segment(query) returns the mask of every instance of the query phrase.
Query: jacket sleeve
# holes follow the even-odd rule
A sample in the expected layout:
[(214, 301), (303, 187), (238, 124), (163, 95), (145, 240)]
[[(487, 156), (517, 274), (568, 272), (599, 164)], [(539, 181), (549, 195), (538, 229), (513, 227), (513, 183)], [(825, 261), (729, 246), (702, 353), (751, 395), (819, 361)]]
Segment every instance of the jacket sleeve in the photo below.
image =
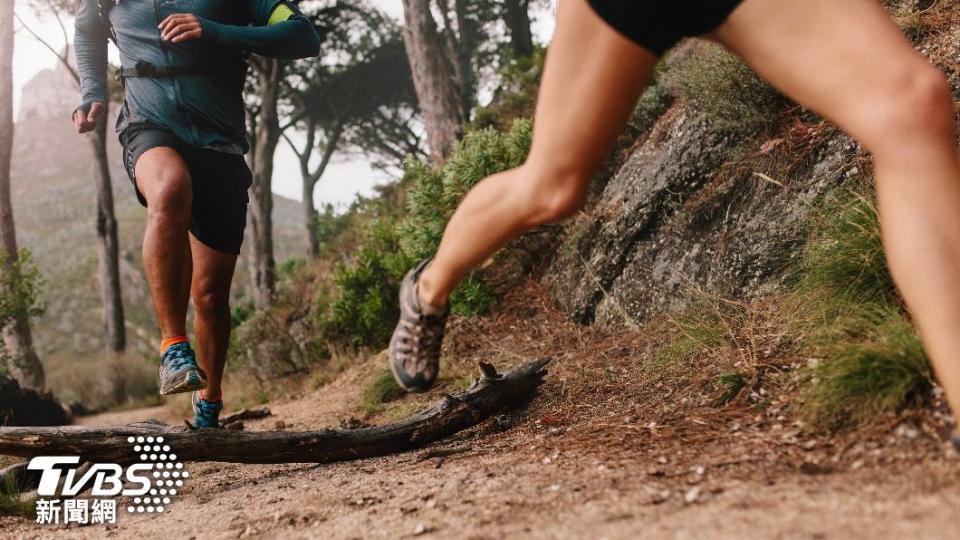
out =
[(319, 55), (320, 39), (311, 22), (291, 3), (274, 0), (249, 0), (254, 17), (254, 26), (239, 26), (223, 24), (200, 18), (202, 29), (202, 39), (227, 47), (237, 49), (272, 58), (285, 59), (293, 59), (313, 57)]
[(75, 21), (75, 33), (74, 44), (76, 63), (80, 80), (82, 99), (79, 109), (86, 111), (93, 102), (106, 102), (108, 97), (107, 77), (108, 58), (107, 54), (108, 30), (97, 9), (97, 0), (81, 0), (79, 9)]

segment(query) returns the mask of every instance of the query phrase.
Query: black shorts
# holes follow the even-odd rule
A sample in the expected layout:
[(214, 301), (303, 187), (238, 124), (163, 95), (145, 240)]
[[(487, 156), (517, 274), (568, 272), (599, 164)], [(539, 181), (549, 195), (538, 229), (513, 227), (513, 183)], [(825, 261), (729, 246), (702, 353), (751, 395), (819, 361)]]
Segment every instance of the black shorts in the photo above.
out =
[(252, 182), (252, 174), (242, 156), (208, 149), (192, 147), (166, 129), (150, 124), (132, 124), (123, 131), (120, 137), (123, 148), (125, 168), (132, 182), (139, 202), (146, 208), (147, 202), (136, 186), (135, 166), (141, 155), (152, 148), (169, 147), (175, 150), (185, 161), (192, 180), (193, 194), (190, 231), (197, 240), (216, 250), (231, 254), (239, 254), (245, 228), (248, 199), (247, 191)]
[(683, 38), (702, 35), (721, 25), (742, 0), (588, 0), (590, 4), (600, 17), (621, 34), (659, 56)]

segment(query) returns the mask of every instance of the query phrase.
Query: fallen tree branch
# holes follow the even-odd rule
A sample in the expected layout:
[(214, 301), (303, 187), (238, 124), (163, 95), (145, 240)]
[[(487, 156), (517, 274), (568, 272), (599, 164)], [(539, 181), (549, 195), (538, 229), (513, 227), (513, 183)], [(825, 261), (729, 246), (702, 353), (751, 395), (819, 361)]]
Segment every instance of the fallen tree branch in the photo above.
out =
[(267, 407), (256, 409), (244, 409), (235, 413), (226, 416), (220, 419), (220, 424), (222, 428), (229, 424), (244, 420), (259, 419), (271, 416), (271, 412)]
[(327, 429), (309, 432), (251, 432), (218, 430), (191, 430), (186, 427), (174, 427), (155, 422), (142, 422), (123, 426), (97, 427), (68, 426), (48, 428), (14, 427), (0, 428), (0, 455), (31, 457), (41, 455), (77, 455), (84, 461), (127, 464), (138, 460), (128, 440), (130, 436), (162, 436), (180, 461), (210, 461), (240, 463), (327, 463), (380, 456), (423, 447), (481, 422), (507, 407), (516, 407), (527, 401), (543, 382), (549, 358), (540, 358), (500, 375), (490, 364), (481, 363), (481, 376), (465, 391), (445, 396), (429, 407), (401, 421), (383, 426), (346, 430)]

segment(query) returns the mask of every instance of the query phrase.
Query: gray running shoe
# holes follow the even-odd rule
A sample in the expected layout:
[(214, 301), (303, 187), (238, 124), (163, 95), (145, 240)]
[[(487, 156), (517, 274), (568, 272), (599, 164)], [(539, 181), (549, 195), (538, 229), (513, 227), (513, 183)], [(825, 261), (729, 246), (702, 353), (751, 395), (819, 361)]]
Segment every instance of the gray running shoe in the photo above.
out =
[(417, 281), (431, 259), (424, 259), (407, 273), (401, 285), (400, 294), (400, 318), (389, 345), (388, 360), (393, 374), (399, 386), (409, 392), (424, 392), (432, 386), (438, 375), (441, 348), (449, 307), (438, 313), (428, 313), (421, 307), (417, 293)]
[(197, 364), (195, 354), (188, 342), (171, 345), (162, 356), (159, 370), (160, 386), (160, 395), (166, 395), (204, 389), (207, 385), (206, 374)]

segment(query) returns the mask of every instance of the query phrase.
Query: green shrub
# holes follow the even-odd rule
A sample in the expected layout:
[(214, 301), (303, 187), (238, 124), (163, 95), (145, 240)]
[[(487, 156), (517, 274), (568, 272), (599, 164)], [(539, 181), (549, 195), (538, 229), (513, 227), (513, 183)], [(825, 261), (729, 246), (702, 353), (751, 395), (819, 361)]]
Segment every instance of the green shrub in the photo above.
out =
[(747, 385), (748, 381), (747, 377), (742, 373), (734, 371), (722, 375), (716, 379), (716, 383), (721, 390), (721, 394), (718, 399), (718, 404), (723, 405), (728, 404), (738, 396), (743, 388)]
[(406, 392), (398, 385), (389, 369), (384, 369), (377, 372), (371, 379), (363, 391), (363, 396), (362, 407), (366, 413), (375, 413), (380, 411), (385, 403), (396, 400), (406, 395)]
[(795, 331), (805, 336), (807, 354), (824, 359), (811, 369), (805, 403), (807, 415), (819, 426), (831, 429), (873, 421), (921, 401), (932, 386), (932, 371), (917, 332), (903, 308), (886, 265), (877, 211), (872, 190), (865, 186), (843, 193), (819, 210), (810, 225), (814, 233), (804, 249), (794, 277)]
[[(0, 270), (0, 328), (4, 328), (11, 323), (18, 314), (26, 314), (28, 318), (36, 317), (42, 314), (44, 309), (39, 299), (43, 281), (36, 266), (33, 262), (31, 252), (26, 249), (21, 249), (17, 259), (13, 264), (12, 271)], [(0, 374), (8, 373), (9, 363), (14, 361), (4, 344), (0, 344)], [(0, 269), (5, 268), (7, 263), (7, 255), (0, 250)]]
[(293, 256), (295, 257), (290, 257), (280, 263), (277, 267), (277, 274), (280, 279), (290, 278), (294, 273), (306, 266), (307, 261), (305, 257)]
[(813, 227), (815, 236), (809, 241), (804, 249), (797, 275), (799, 289), (808, 292), (825, 290), (844, 301), (865, 302), (877, 302), (885, 304), (898, 303), (895, 286), (886, 265), (877, 209), (872, 192), (867, 188), (860, 188), (846, 193), (827, 203), (814, 219)]
[(231, 324), (232, 328), (238, 328), (247, 320), (252, 316), (256, 309), (253, 300), (245, 297), (242, 297), (233, 303), (231, 310)]
[(8, 479), (6, 480), (0, 480), (0, 516), (28, 516), (34, 511), (33, 502), (29, 500), (25, 500), (21, 498), (21, 487), (14, 481)]
[[(521, 164), (529, 151), (532, 129), (530, 121), (519, 120), (505, 135), (488, 128), (470, 133), (460, 142), (444, 167), (438, 170), (421, 161), (411, 160), (406, 163), (403, 184), (409, 186), (406, 196), (407, 212), (401, 219), (388, 215), (372, 219), (365, 227), (364, 237), (351, 259), (335, 266), (333, 278), (334, 300), (324, 318), (324, 324), (333, 336), (357, 346), (384, 346), (388, 341), (399, 314), (398, 297), (399, 285), (407, 270), (418, 261), (435, 253), (448, 220), (468, 190), (485, 177)], [(451, 297), (451, 307), (454, 313), (461, 315), (475, 315), (485, 313), (495, 301), (481, 278), (475, 273), (469, 275)]]
[(415, 261), (404, 254), (400, 247), (400, 241), (395, 224), (391, 219), (375, 220), (369, 227), (366, 240), (352, 262), (338, 264), (334, 271), (333, 281), (337, 296), (331, 305), (327, 325), (328, 330), (335, 336), (357, 346), (384, 346), (388, 341), (399, 314), (398, 294), (399, 286), (405, 272)]
[(784, 104), (782, 96), (768, 84), (762, 80), (736, 56), (716, 44), (703, 44), (698, 50), (672, 64), (664, 71), (662, 79), (665, 85), (681, 98), (691, 103), (697, 112), (704, 114), (720, 129), (743, 133), (753, 133), (774, 127), (780, 116), (776, 110)]
[(928, 359), (915, 329), (902, 313), (881, 308), (872, 310), (861, 308), (861, 315), (866, 319), (856, 326), (871, 329), (870, 335), (839, 341), (828, 351), (827, 359), (812, 369), (813, 382), (807, 393), (808, 412), (816, 424), (833, 429), (873, 421), (922, 401), (932, 388), (933, 377)]
[(521, 165), (529, 152), (532, 135), (532, 123), (528, 120), (517, 120), (505, 135), (489, 128), (467, 134), (441, 170), (435, 170), (423, 162), (409, 162), (406, 168), (406, 180), (411, 186), (408, 192), (408, 212), (401, 226), (402, 243), (404, 251), (413, 258), (420, 259), (433, 254), (437, 248), (448, 220), (468, 190), (485, 177)]
[(334, 207), (329, 203), (323, 206), (312, 220), (310, 226), (312, 233), (317, 240), (319, 248), (321, 254), (327, 252), (329, 248), (348, 228), (351, 224), (354, 216), (360, 213), (358, 209), (363, 203), (364, 199), (360, 198), (354, 204), (351, 208), (352, 211), (337, 213)]
[(489, 104), (475, 109), (472, 122), (467, 125), (465, 131), (469, 132), (492, 128), (502, 131), (507, 131), (516, 119), (532, 117), (535, 111), (536, 99), (543, 70), (546, 52), (546, 48), (538, 47), (532, 56), (514, 59), (499, 70), (500, 82)]

